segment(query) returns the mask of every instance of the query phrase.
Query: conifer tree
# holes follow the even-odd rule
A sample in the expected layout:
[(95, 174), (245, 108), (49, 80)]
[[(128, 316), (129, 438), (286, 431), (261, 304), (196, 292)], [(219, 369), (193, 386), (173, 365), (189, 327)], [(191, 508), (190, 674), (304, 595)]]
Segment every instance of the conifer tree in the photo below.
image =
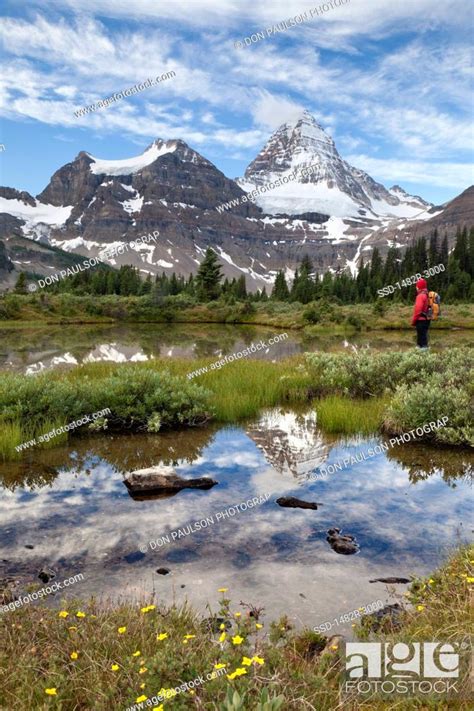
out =
[(18, 294), (26, 294), (28, 293), (27, 288), (27, 280), (26, 275), (24, 272), (20, 272), (18, 277), (14, 288), (14, 292)]
[(289, 291), (288, 287), (283, 271), (278, 271), (276, 276), (274, 285), (271, 294), (271, 300), (287, 301), (289, 298)]
[(217, 255), (212, 248), (208, 247), (204, 258), (199, 267), (196, 277), (196, 286), (199, 299), (203, 301), (211, 301), (218, 298), (220, 291), (220, 281), (222, 277), (221, 270)]

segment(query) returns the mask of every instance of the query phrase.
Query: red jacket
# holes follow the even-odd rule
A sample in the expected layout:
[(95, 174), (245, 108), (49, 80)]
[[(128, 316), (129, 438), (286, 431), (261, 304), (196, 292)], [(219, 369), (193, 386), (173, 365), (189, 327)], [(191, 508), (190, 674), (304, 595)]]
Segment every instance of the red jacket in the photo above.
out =
[(417, 320), (427, 320), (426, 313), (429, 307), (428, 292), (427, 290), (422, 290), (417, 294), (415, 303), (414, 308), (412, 320), (412, 326), (415, 326)]

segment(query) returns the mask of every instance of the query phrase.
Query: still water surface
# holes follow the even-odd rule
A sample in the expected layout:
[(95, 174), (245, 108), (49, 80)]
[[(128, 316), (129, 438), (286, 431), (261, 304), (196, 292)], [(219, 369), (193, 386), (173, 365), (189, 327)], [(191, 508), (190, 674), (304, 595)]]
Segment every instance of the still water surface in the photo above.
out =
[[(74, 325), (42, 326), (38, 328), (0, 329), (0, 370), (10, 370), (32, 374), (48, 368), (69, 367), (79, 364), (98, 361), (121, 362), (138, 362), (160, 357), (180, 357), (192, 359), (203, 357), (217, 358), (243, 350), (253, 342), (257, 343), (261, 340), (266, 342), (278, 333), (283, 333), (284, 329), (230, 325), (194, 324), (171, 325), (161, 324), (90, 325)], [(346, 335), (320, 334), (313, 337), (306, 336), (300, 331), (288, 330), (288, 338), (264, 350), (259, 351), (249, 357), (276, 360), (306, 351), (334, 351), (353, 348), (390, 349), (404, 350), (414, 347), (414, 335), (412, 331), (383, 331), (360, 333), (351, 332)], [(432, 347), (438, 350), (455, 345), (472, 345), (472, 337), (469, 332), (457, 330), (442, 331), (433, 328), (430, 336)]]
[[(320, 432), (314, 409), (302, 413), (278, 408), (241, 427), (212, 427), (152, 435), (75, 438), (73, 445), (29, 454), (22, 462), (0, 465), (0, 577), (15, 576), (23, 582), (33, 581), (41, 565), (51, 565), (60, 581), (81, 571), (85, 577), (69, 594), (137, 597), (154, 592), (161, 602), (190, 600), (203, 613), (208, 602), (217, 610), (218, 588), (228, 586), (234, 612), (241, 601), (264, 606), (267, 621), (286, 613), (294, 624), (314, 627), (376, 600), (393, 601), (385, 584), (368, 582), (376, 577), (424, 575), (440, 564), (453, 547), (469, 539), (472, 527), (472, 501), (470, 483), (474, 459), (470, 453), (415, 445), (396, 447), (323, 480), (308, 481), (318, 468), (374, 446), (380, 438), (340, 440)], [(209, 491), (184, 490), (172, 497), (133, 501), (122, 481), (125, 472), (159, 464), (173, 465), (182, 477), (211, 476), (220, 483)], [(269, 494), (268, 502), (151, 550), (149, 541), (204, 519), (253, 497)], [(326, 540), (326, 530), (334, 526), (357, 537), (360, 553), (348, 556), (334, 552)], [(322, 503), (318, 510), (282, 509), (274, 501), (283, 494)], [(331, 632), (350, 633), (350, 626), (334, 625)], [(155, 573), (159, 566), (172, 570), (166, 577)], [(404, 594), (406, 585), (396, 585), (397, 594)]]

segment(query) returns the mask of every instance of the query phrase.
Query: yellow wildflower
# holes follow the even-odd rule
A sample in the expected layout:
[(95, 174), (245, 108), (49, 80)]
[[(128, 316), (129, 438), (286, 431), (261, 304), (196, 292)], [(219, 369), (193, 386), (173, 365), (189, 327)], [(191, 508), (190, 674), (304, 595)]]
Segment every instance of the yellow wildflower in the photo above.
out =
[(235, 615), (235, 617), (240, 617), (242, 613), (240, 612), (236, 612)]
[(136, 657), (140, 656), (141, 652), (142, 651), (138, 650), (133, 653), (132, 652), (132, 657)]
[(223, 623), (221, 623), (219, 627), (220, 630), (225, 630), (226, 628), (225, 624)]
[(230, 680), (231, 680), (239, 676), (241, 676), (247, 674), (247, 669), (243, 668), (239, 668), (230, 674), (226, 675)]
[(226, 667), (226, 665), (221, 663), (217, 663), (215, 664), (214, 665), (214, 669), (221, 669)]
[(137, 698), (136, 699), (136, 703), (140, 703), (147, 700), (148, 697), (146, 695), (142, 695)]
[(125, 633), (127, 628), (125, 627), (127, 626), (123, 626), (118, 628), (118, 632), (119, 634), (123, 634)]
[(219, 638), (219, 642), (224, 642), (226, 638), (226, 632), (222, 632)]
[(235, 635), (232, 639), (232, 643), (235, 645), (239, 645), (245, 640), (239, 635)]
[(68, 629), (71, 630), (77, 630), (77, 626), (69, 626)]
[(167, 638), (168, 638), (168, 633), (161, 633), (157, 635), (156, 638), (157, 641), (161, 641)]
[(228, 590), (228, 588), (220, 588), (219, 587), (218, 592), (223, 593), (227, 592)]
[(434, 583), (435, 582), (434, 579), (430, 578), (428, 582), (429, 585), (430, 583), (430, 585)]
[(141, 609), (141, 613), (145, 614), (146, 613), (155, 609), (156, 609), (156, 606), (154, 605), (148, 605), (150, 606), (142, 607)]
[(262, 665), (265, 663), (264, 659), (258, 656), (254, 656), (253, 659), (254, 662), (259, 664)]
[(69, 612), (63, 610), (59, 612), (58, 615), (61, 618), (65, 618), (69, 616)]
[(474, 577), (468, 577), (467, 576), (466, 581), (469, 583), (474, 583)]
[(152, 711), (164, 711), (164, 707), (163, 704), (160, 704), (160, 706), (156, 707), (153, 708)]
[(57, 690), (54, 686), (53, 688), (46, 688), (45, 691), (46, 694), (51, 696), (56, 695), (57, 695)]
[(263, 625), (259, 623), (256, 623), (256, 628), (258, 629), (262, 629), (263, 627)]
[(87, 615), (83, 612), (81, 611), (79, 611), (76, 613), (76, 617), (81, 618), (87, 617), (85, 616)]
[(114, 671), (114, 672), (119, 670), (119, 665), (115, 663), (111, 665), (111, 670)]
[(144, 689), (146, 685), (147, 684), (143, 683), (139, 685), (140, 690), (141, 689)]
[(147, 668), (146, 667), (142, 667), (139, 669), (139, 673), (142, 674), (147, 672)]
[(424, 609), (424, 605), (418, 605), (417, 608), (418, 611), (422, 611)]
[(196, 635), (192, 634), (186, 634), (184, 638), (187, 639), (192, 639), (196, 637)]
[(78, 656), (78, 652), (74, 651), (73, 651), (70, 656), (70, 657), (72, 660), (76, 660), (77, 659), (79, 655)]
[(246, 666), (250, 666), (252, 663), (253, 659), (245, 656), (242, 659), (242, 664)]

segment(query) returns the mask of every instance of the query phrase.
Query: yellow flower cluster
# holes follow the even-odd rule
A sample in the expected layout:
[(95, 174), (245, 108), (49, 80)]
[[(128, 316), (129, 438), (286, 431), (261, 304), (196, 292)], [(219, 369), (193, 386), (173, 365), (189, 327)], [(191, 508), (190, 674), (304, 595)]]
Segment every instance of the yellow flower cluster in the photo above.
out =
[[(247, 671), (244, 667), (248, 667), (255, 663), (261, 665), (265, 663), (263, 658), (258, 656), (254, 656), (251, 658), (243, 656), (241, 664), (242, 663), (243, 667), (239, 667), (235, 671), (231, 673), (226, 675), (228, 679), (232, 680), (247, 673)], [(225, 665), (215, 665), (215, 668), (221, 668)]]
[(156, 606), (154, 605), (149, 605), (145, 607), (143, 607), (140, 609), (141, 613), (144, 614), (156, 609)]

